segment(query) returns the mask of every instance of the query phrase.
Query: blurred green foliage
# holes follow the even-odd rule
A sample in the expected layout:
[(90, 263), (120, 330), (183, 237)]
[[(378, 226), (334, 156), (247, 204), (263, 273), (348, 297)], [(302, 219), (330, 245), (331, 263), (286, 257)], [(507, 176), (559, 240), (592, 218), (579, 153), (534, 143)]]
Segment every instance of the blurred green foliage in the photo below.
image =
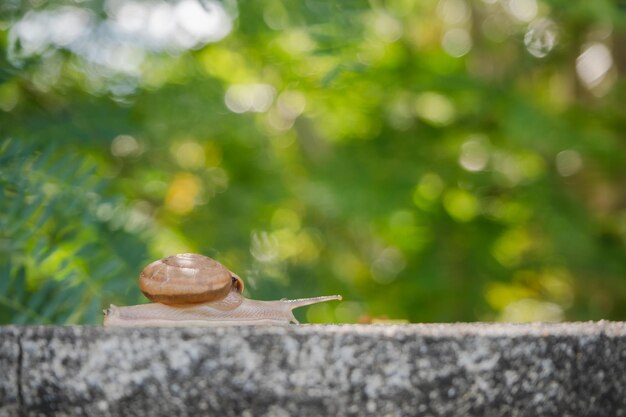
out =
[(106, 305), (144, 302), (135, 280), (146, 263), (173, 253), (194, 252), (211, 255), (244, 277), (250, 297), (264, 299), (341, 293), (346, 301), (319, 305), (297, 313), (308, 322), (369, 322), (387, 319), (419, 321), (626, 319), (626, 43), (626, 7), (607, 0), (488, 0), (240, 2), (154, 1), (85, 1), (77, 2), (9, 0), (0, 4), (0, 323), (98, 323)]

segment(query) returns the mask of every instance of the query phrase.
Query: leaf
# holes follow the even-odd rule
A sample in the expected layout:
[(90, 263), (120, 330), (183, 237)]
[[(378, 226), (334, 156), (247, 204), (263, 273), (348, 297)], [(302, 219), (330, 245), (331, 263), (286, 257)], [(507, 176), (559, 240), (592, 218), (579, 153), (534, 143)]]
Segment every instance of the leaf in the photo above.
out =
[(48, 200), (45, 205), (43, 209), (37, 218), (35, 222), (34, 228), (37, 230), (41, 230), (52, 215), (54, 211), (55, 206), (58, 200), (58, 199), (53, 197), (53, 198)]
[(37, 264), (41, 264), (45, 259), (45, 258), (51, 254), (52, 248), (49, 241), (43, 237), (40, 237), (36, 242), (35, 246), (33, 250), (33, 257)]
[(75, 286), (71, 287), (65, 286), (59, 286), (41, 309), (41, 316), (48, 317), (54, 322), (58, 324), (62, 324), (66, 321), (58, 317), (65, 313), (63, 312), (71, 311), (77, 300), (79, 300), (84, 290), (83, 286)]
[(1, 263), (0, 270), (0, 295), (7, 294), (11, 280), (11, 262), (9, 258), (5, 261)]
[(326, 74), (322, 79), (320, 84), (324, 87), (328, 87), (343, 71), (344, 70), (344, 66), (340, 64), (336, 66), (328, 72)]
[(42, 204), (44, 200), (44, 196), (40, 194), (39, 195), (35, 195), (34, 199), (26, 205), (25, 209), (21, 211), (19, 219), (15, 220), (13, 226), (9, 230), (9, 234), (14, 234), (28, 223), (35, 212), (40, 209)]
[(48, 299), (50, 292), (55, 288), (55, 282), (49, 279), (47, 279), (41, 287), (37, 288), (36, 292), (30, 296), (27, 305), (26, 303), (27, 308), (33, 311), (37, 311), (41, 306), (42, 303)]
[(11, 285), (8, 291), (7, 295), (11, 297), (15, 302), (20, 302), (25, 299), (26, 291), (26, 269), (23, 265), (19, 265), (14, 276), (11, 280)]

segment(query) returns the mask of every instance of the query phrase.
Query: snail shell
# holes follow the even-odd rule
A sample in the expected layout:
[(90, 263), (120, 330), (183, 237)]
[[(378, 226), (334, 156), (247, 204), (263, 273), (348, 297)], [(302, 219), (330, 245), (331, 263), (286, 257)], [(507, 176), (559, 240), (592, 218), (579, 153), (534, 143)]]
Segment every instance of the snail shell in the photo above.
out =
[(147, 298), (154, 302), (171, 305), (180, 305), (204, 303), (224, 299), (232, 291), (236, 291), (241, 294), (244, 288), (243, 280), (217, 261), (202, 255), (187, 253), (167, 257), (151, 263), (141, 272), (139, 282), (140, 289)]

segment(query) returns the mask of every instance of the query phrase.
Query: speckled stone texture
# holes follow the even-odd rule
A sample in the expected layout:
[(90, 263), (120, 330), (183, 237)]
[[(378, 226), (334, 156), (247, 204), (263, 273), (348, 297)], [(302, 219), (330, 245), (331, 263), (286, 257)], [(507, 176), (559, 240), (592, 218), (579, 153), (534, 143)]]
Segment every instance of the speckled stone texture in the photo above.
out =
[(626, 323), (597, 322), (544, 325), (476, 324), (379, 326), (344, 325), (267, 327), (106, 329), (99, 327), (0, 327), (0, 416), (245, 416), (589, 416), (626, 417)]
[(20, 369), (19, 364), (21, 361), (18, 337), (19, 333), (16, 328), (0, 328), (0, 416), (18, 416), (19, 410), (20, 396), (18, 380), (20, 379), (18, 373)]

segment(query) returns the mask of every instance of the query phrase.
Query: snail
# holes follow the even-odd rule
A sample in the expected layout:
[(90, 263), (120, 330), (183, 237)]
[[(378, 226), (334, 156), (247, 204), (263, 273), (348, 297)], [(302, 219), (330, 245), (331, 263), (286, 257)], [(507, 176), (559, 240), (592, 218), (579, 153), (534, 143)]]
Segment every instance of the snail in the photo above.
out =
[(141, 272), (139, 280), (140, 290), (153, 303), (122, 307), (112, 305), (104, 311), (104, 325), (125, 327), (140, 326), (202, 326), (225, 325), (278, 324), (298, 323), (292, 312), (295, 308), (331, 300), (341, 300), (341, 296), (337, 295), (290, 300), (263, 301), (247, 299), (242, 295), (244, 288), (243, 280), (220, 263), (206, 256), (195, 254), (178, 254), (151, 263)]

